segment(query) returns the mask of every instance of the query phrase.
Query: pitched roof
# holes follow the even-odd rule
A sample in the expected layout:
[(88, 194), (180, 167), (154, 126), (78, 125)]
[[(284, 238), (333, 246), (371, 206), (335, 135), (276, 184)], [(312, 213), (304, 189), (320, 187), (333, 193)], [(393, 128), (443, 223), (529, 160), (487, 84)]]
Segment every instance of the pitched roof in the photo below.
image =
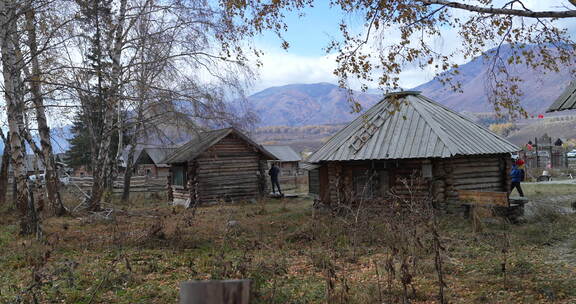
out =
[(508, 141), (460, 114), (423, 96), (418, 92), (400, 92), (389, 94), (381, 101), (349, 124), (336, 134), (309, 158), (308, 162), (359, 160), (425, 158), (439, 157), (446, 158), (458, 155), (472, 155), (516, 152), (520, 149)]
[(135, 163), (141, 163), (146, 154), (152, 161), (156, 166), (163, 166), (167, 164), (164, 161), (170, 154), (177, 150), (177, 148), (171, 147), (147, 147), (143, 148), (136, 152), (137, 155), (133, 158)]
[(569, 85), (564, 91), (547, 110), (546, 112), (550, 112), (576, 109), (576, 81), (572, 81)]
[(236, 134), (248, 143), (256, 148), (266, 156), (273, 160), (277, 160), (277, 158), (261, 146), (253, 141), (248, 137), (236, 129), (234, 128), (227, 128), (196, 133), (194, 138), (167, 156), (163, 163), (169, 164), (178, 163), (182, 163), (193, 159), (227, 136), (232, 133)]
[(292, 147), (284, 145), (265, 145), (264, 148), (271, 153), (277, 158), (281, 161), (291, 162), (295, 161), (299, 161), (302, 159), (301, 157)]

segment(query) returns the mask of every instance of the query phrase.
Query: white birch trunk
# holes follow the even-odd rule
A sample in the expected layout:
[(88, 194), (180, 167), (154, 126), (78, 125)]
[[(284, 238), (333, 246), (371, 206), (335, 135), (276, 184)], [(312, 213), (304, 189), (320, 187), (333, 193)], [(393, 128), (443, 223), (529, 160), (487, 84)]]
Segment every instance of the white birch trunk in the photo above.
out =
[(49, 203), (55, 215), (61, 216), (67, 213), (60, 196), (59, 189), (59, 181), (50, 136), (50, 129), (47, 122), (43, 100), (40, 76), (40, 67), (38, 57), (38, 49), (37, 44), (35, 12), (33, 7), (30, 3), (25, 15), (26, 19), (26, 28), (28, 35), (28, 44), (31, 54), (32, 71), (31, 87), (32, 98), (35, 108), (38, 129), (44, 162), (45, 170), (46, 190)]
[(0, 50), (2, 59), (5, 97), (6, 103), (8, 123), (10, 134), (10, 144), (14, 176), (17, 185), (16, 204), (20, 213), (20, 234), (31, 234), (40, 232), (38, 219), (35, 215), (35, 210), (34, 203), (30, 202), (25, 163), (25, 149), (21, 135), (21, 130), (24, 130), (23, 121), (24, 100), (22, 95), (23, 89), (23, 84), (21, 78), (21, 72), (16, 61), (17, 56), (16, 51), (17, 16), (15, 15), (17, 8), (14, 1), (0, 1), (0, 40), (1, 38)]

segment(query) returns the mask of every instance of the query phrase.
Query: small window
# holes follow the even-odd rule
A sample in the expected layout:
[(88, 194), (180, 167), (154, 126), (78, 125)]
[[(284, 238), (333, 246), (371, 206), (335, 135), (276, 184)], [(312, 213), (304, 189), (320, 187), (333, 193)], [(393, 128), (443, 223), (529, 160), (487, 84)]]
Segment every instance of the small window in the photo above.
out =
[(432, 168), (432, 164), (428, 163), (424, 163), (426, 164), (422, 164), (422, 177), (425, 178), (432, 178), (433, 176)]
[(185, 185), (185, 178), (186, 180), (185, 173), (185, 167), (183, 166), (176, 166), (172, 167), (172, 185), (184, 187)]
[(389, 184), (389, 172), (385, 170), (379, 170), (378, 172), (377, 170), (378, 181), (377, 186), (378, 184), (378, 195), (382, 197), (386, 196), (388, 194), (390, 189)]
[(358, 169), (353, 171), (353, 186), (354, 194), (359, 198), (369, 198), (384, 197), (388, 194), (389, 190), (389, 172), (386, 170), (375, 170), (377, 171), (369, 170)]
[(370, 180), (369, 171), (364, 169), (355, 169), (353, 172), (353, 187), (354, 195), (358, 198), (368, 198), (372, 197), (373, 188), (371, 178)]

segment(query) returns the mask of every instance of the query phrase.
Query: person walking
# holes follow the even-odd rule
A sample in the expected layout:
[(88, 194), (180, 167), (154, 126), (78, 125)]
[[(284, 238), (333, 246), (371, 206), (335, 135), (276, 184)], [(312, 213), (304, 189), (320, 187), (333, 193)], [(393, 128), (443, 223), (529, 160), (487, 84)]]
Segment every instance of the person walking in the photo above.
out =
[(278, 175), (279, 177), (280, 170), (276, 164), (274, 162), (268, 173), (270, 175), (272, 187), (273, 194), (276, 194), (275, 189), (276, 186), (278, 190), (278, 191), (281, 196), (283, 195), (281, 189), (280, 190), (279, 180)]
[(509, 193), (510, 193), (516, 188), (518, 192), (521, 197), (525, 197), (524, 196), (521, 186), (521, 182), (523, 178), (523, 170), (520, 169), (517, 164), (513, 164), (512, 169), (510, 173), (511, 181), (511, 188)]

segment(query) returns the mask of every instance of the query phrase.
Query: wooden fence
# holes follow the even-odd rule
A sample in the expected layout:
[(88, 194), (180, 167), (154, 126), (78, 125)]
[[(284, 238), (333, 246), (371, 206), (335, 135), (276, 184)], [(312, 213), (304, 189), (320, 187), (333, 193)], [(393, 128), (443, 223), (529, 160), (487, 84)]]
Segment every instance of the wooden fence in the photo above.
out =
[[(155, 178), (143, 176), (137, 176), (131, 178), (130, 192), (157, 192), (166, 191), (166, 187), (167, 181), (166, 177)], [(82, 190), (87, 191), (91, 189), (93, 182), (93, 177), (70, 177), (69, 179), (70, 187), (73, 184), (81, 188)], [(124, 183), (123, 178), (119, 178), (114, 181), (113, 189), (114, 193), (121, 193), (123, 190), (123, 185)]]
[(523, 151), (523, 155), (522, 153), (520, 157), (526, 161), (526, 167), (531, 168), (565, 168), (569, 167), (570, 162), (566, 156), (566, 150), (561, 147), (546, 147), (546, 150), (542, 149), (537, 151)]
[(551, 137), (546, 134), (539, 138), (534, 138), (534, 142), (531, 146), (526, 145), (520, 153), (520, 158), (525, 160), (527, 168), (548, 168), (546, 169), (557, 168), (561, 169), (569, 167), (569, 161), (566, 154), (567, 150), (563, 146), (554, 144)]

